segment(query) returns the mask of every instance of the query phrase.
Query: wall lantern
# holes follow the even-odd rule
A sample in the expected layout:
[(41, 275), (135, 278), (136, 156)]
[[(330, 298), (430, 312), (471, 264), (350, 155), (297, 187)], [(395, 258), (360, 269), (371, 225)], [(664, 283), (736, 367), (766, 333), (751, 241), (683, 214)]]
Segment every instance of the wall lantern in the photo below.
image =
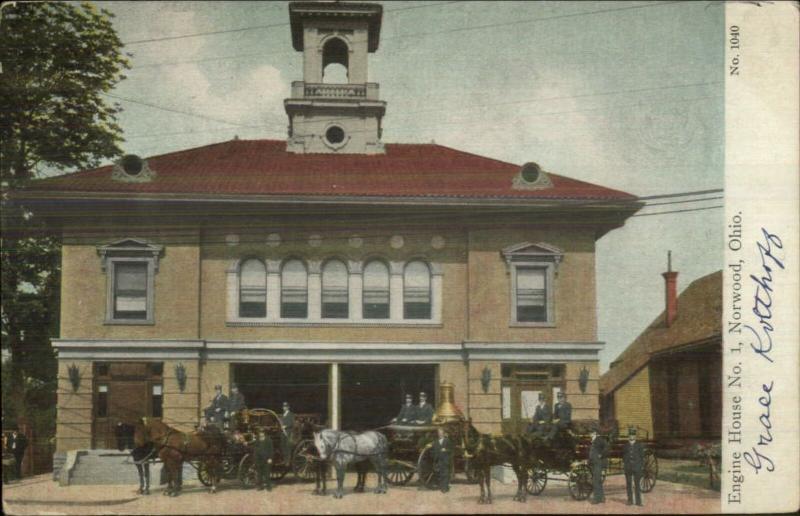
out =
[(187, 378), (185, 366), (181, 362), (175, 366), (175, 374), (179, 389), (182, 393), (185, 390)]
[(584, 366), (581, 370), (579, 374), (579, 386), (581, 393), (585, 393), (588, 384), (589, 378), (589, 370)]
[(81, 377), (79, 368), (73, 362), (68, 368), (68, 377), (73, 390), (73, 392), (77, 392), (80, 386)]
[(492, 376), (491, 369), (487, 366), (482, 370), (481, 381), (482, 388), (484, 393), (488, 392)]

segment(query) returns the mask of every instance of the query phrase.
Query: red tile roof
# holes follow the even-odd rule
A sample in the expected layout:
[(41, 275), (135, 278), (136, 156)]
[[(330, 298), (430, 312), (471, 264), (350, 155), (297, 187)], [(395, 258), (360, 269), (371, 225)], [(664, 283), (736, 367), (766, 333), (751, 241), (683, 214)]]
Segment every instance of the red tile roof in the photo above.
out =
[(279, 140), (234, 140), (147, 158), (148, 165), (157, 175), (151, 182), (133, 183), (112, 180), (112, 165), (37, 181), (29, 186), (29, 191), (155, 194), (198, 194), (294, 196), (434, 197), (590, 200), (612, 200), (631, 201), (636, 197), (627, 193), (549, 173), (553, 187), (536, 190), (512, 189), (512, 179), (520, 171), (520, 166), (433, 144), (387, 144), (385, 155), (324, 154), (294, 154), (286, 152), (286, 142)]

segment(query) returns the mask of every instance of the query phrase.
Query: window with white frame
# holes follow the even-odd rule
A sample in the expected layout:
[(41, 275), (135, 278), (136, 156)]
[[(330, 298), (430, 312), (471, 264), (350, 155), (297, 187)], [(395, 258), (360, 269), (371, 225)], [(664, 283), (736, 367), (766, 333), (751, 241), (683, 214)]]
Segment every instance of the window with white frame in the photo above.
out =
[(547, 269), (542, 267), (522, 266), (516, 267), (516, 283), (515, 287), (516, 303), (516, 320), (519, 322), (545, 322), (548, 320), (547, 315)]
[(418, 260), (407, 263), (405, 267), (403, 281), (403, 290), (404, 300), (403, 315), (404, 319), (431, 319), (431, 272), (427, 263)]
[(130, 262), (118, 261), (114, 263), (113, 286), (113, 320), (146, 320), (148, 313), (147, 305), (148, 291), (148, 264), (144, 262)]
[(381, 261), (377, 260), (373, 260), (364, 267), (363, 278), (363, 317), (366, 319), (388, 319), (390, 316), (390, 287), (389, 270), (387, 265)]
[(248, 259), (241, 264), (239, 275), (239, 317), (246, 318), (261, 318), (266, 317), (266, 269), (264, 264), (261, 260), (255, 259)]
[(281, 270), (281, 318), (307, 318), (308, 314), (308, 276), (306, 267), (304, 263), (297, 259), (292, 259), (285, 262)]
[(101, 265), (107, 276), (106, 324), (154, 324), (154, 290), (155, 284), (154, 277), (158, 270), (158, 261), (164, 247), (138, 239), (128, 238), (97, 247), (97, 251), (101, 258)]
[(534, 244), (526, 242), (503, 249), (502, 254), (510, 270), (511, 315), (510, 319), (512, 325), (532, 326), (552, 326), (555, 322), (554, 292), (555, 274), (558, 266), (563, 256), (563, 250), (545, 243)]
[(344, 263), (338, 260), (331, 260), (326, 262), (322, 269), (322, 301), (321, 314), (323, 318), (348, 318), (349, 311), (348, 282), (349, 276), (348, 269)]

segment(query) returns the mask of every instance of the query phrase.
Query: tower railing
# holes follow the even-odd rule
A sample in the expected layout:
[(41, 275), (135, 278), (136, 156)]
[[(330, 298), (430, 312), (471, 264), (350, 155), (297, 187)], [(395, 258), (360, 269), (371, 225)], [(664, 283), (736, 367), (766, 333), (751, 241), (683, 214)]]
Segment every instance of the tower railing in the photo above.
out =
[(300, 81), (296, 81), (292, 83), (292, 96), (295, 98), (330, 98), (351, 99), (378, 100), (378, 83), (354, 84), (337, 84), (315, 83), (307, 83)]

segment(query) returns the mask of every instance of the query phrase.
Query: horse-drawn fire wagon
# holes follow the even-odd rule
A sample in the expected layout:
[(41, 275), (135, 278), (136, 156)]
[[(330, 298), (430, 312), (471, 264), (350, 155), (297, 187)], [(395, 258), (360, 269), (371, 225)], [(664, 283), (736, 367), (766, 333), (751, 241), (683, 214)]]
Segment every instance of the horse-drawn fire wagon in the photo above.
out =
[(416, 474), (420, 483), (429, 488), (435, 488), (437, 480), (434, 471), (434, 460), (429, 444), (436, 439), (438, 428), (443, 427), (449, 439), (454, 445), (453, 459), (451, 465), (451, 477), (456, 473), (464, 473), (469, 481), (475, 480), (464, 446), (465, 419), (453, 402), (454, 397), (453, 384), (443, 383), (440, 387), (440, 402), (430, 425), (388, 425), (380, 430), (386, 435), (390, 445), (388, 479), (391, 485), (407, 485)]
[[(566, 481), (571, 496), (576, 500), (585, 500), (592, 494), (592, 472), (589, 462), (589, 453), (591, 446), (590, 428), (596, 425), (596, 421), (573, 421), (571, 430), (559, 433), (551, 442), (534, 438), (536, 459), (533, 467), (529, 469), (526, 490), (529, 494), (540, 495), (549, 481)], [(601, 433), (609, 442), (608, 466), (603, 471), (603, 483), (608, 474), (623, 474), (623, 451), (625, 440), (619, 438), (615, 428), (613, 431)], [(646, 493), (652, 491), (657, 480), (658, 464), (653, 448), (655, 442), (648, 440), (640, 440), (645, 447), (644, 468), (640, 486), (642, 492)]]
[[(306, 414), (296, 414), (295, 425), (292, 435), (285, 435), (278, 415), (273, 410), (256, 408), (243, 410), (232, 420), (230, 429), (224, 431), (225, 447), (220, 459), (221, 479), (237, 480), (245, 487), (253, 487), (256, 483), (256, 470), (253, 457), (253, 447), (258, 429), (263, 429), (268, 437), (273, 441), (274, 456), (270, 475), (273, 482), (280, 480), (291, 471), (299, 480), (313, 480), (312, 458), (316, 453), (311, 433), (318, 424), (318, 416)], [(206, 486), (212, 485), (206, 460), (191, 464), (196, 468), (198, 479)]]

